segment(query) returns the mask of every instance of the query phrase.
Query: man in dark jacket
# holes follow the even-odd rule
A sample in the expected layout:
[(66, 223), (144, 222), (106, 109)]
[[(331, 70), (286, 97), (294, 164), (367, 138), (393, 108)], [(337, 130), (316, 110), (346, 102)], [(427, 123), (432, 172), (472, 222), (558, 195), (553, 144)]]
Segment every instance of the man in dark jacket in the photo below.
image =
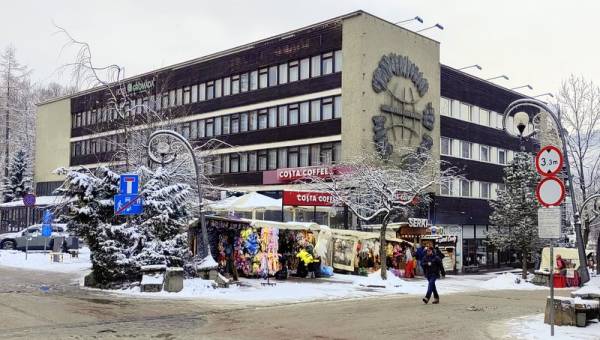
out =
[(439, 304), (439, 297), (435, 283), (439, 275), (442, 264), (441, 260), (438, 256), (434, 254), (432, 249), (429, 246), (426, 250), (426, 254), (422, 262), (423, 267), (425, 275), (428, 281), (428, 289), (426, 295), (426, 297), (422, 299), (425, 304), (429, 303), (428, 302), (433, 292), (434, 298), (433, 304)]
[(443, 264), (443, 260), (445, 256), (440, 249), (439, 246), (436, 245), (434, 254), (438, 256), (442, 262), (442, 266), (441, 264), (440, 269), (441, 277), (444, 278), (445, 278), (446, 274)]

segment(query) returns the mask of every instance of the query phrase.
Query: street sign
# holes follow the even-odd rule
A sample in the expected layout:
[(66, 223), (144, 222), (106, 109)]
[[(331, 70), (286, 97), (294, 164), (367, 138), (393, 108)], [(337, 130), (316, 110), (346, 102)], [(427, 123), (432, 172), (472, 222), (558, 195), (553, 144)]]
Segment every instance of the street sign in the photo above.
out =
[(119, 194), (114, 196), (114, 207), (115, 215), (132, 215), (141, 214), (143, 211), (143, 205), (141, 197), (138, 195)]
[(31, 207), (35, 206), (36, 200), (36, 196), (33, 194), (27, 194), (23, 196), (23, 204), (27, 207)]
[(560, 238), (561, 214), (561, 207), (544, 207), (538, 209), (538, 234), (539, 238), (548, 239), (556, 239)]
[(555, 177), (546, 177), (539, 182), (536, 189), (536, 196), (540, 204), (546, 207), (552, 206), (556, 206), (561, 204), (564, 198), (565, 194), (565, 187), (563, 182), (559, 179)]
[(138, 193), (139, 181), (139, 176), (134, 174), (124, 174), (120, 176), (120, 193), (122, 194), (133, 195), (137, 195)]
[(45, 237), (50, 237), (52, 232), (52, 225), (53, 215), (50, 211), (46, 209), (44, 212), (42, 227), (42, 236)]
[(562, 168), (563, 164), (563, 156), (560, 150), (554, 146), (550, 145), (543, 148), (537, 153), (535, 161), (536, 169), (539, 174), (543, 176), (552, 176), (559, 172)]

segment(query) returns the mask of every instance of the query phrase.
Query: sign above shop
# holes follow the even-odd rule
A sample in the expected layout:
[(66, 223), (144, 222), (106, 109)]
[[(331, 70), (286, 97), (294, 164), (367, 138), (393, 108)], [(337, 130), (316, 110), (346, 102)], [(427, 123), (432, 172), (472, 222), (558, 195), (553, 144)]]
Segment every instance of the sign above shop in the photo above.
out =
[(310, 167), (286, 168), (269, 171), (263, 171), (263, 184), (274, 184), (289, 183), (305, 179), (315, 178), (327, 178), (332, 175), (341, 173), (345, 169), (338, 166), (312, 166)]
[(117, 93), (130, 95), (142, 92), (146, 92), (155, 88), (155, 79), (150, 79), (148, 80), (138, 80), (133, 82), (127, 83), (124, 87), (117, 90)]
[(333, 206), (333, 198), (331, 194), (323, 192), (294, 191), (283, 191), (283, 205), (290, 206)]
[(426, 228), (428, 225), (428, 219), (418, 218), (409, 218), (409, 226), (415, 228)]

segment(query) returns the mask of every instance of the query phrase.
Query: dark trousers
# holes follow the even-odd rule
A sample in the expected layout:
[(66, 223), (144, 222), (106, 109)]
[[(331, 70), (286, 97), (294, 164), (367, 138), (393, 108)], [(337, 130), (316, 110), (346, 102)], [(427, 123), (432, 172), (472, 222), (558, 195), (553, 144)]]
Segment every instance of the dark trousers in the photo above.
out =
[(435, 282), (436, 282), (437, 277), (433, 276), (429, 276), (428, 278), (427, 276), (428, 282), (428, 289), (426, 294), (426, 298), (429, 299), (429, 297), (430, 299), (432, 292), (435, 299), (439, 299), (439, 297), (436, 286)]
[(446, 275), (446, 274), (445, 270), (443, 266), (440, 266), (440, 272), (442, 277), (445, 277)]

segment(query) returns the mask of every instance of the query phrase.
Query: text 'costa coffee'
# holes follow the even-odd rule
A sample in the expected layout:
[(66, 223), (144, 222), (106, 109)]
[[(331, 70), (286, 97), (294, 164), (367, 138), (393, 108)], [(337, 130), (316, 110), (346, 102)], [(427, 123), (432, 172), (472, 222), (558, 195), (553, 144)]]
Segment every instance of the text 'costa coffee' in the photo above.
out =
[(333, 202), (333, 198), (330, 193), (318, 192), (292, 191), (283, 191), (283, 204), (291, 206), (332, 206)]

